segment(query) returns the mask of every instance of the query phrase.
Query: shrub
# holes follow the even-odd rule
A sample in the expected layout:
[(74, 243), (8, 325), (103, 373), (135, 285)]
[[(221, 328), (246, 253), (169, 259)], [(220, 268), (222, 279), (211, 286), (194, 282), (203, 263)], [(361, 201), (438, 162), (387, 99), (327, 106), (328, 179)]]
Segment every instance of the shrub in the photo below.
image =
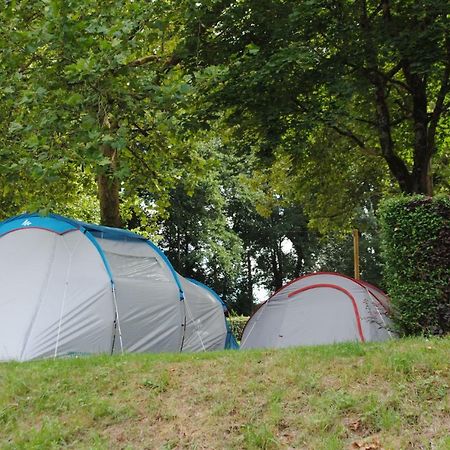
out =
[(380, 208), (380, 219), (385, 281), (392, 301), (393, 317), (398, 332), (403, 335), (425, 334), (442, 335), (450, 332), (450, 199), (446, 197), (431, 198), (422, 196), (406, 197), (401, 196), (384, 201)]
[(232, 331), (237, 340), (241, 339), (244, 328), (249, 318), (249, 317), (245, 316), (241, 316), (232, 314), (228, 317), (231, 328)]

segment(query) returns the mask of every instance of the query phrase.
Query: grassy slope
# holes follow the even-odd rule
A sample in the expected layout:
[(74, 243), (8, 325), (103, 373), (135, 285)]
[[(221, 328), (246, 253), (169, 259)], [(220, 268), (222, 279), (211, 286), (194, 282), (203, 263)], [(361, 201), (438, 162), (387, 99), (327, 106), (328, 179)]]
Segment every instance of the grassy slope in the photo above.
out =
[(354, 344), (275, 351), (227, 352), (187, 355), (129, 355), (122, 357), (99, 357), (65, 360), (0, 364), (0, 448), (134, 448), (237, 448), (296, 448), (319, 449), (359, 448), (386, 449), (417, 448), (450, 449), (450, 338), (443, 340), (406, 340), (381, 344), (358, 345)]

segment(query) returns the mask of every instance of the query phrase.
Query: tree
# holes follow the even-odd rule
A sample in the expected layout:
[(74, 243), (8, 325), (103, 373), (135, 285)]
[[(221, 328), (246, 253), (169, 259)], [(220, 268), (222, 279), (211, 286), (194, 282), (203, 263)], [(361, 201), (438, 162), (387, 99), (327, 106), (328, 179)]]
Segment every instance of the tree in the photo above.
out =
[[(190, 157), (196, 160), (196, 170), (187, 172), (178, 179), (169, 193), (164, 215), (159, 215), (153, 235), (157, 234), (158, 243), (163, 249), (176, 270), (185, 277), (194, 278), (208, 285), (217, 292), (229, 303), (234, 301), (236, 280), (240, 272), (242, 245), (241, 241), (233, 229), (228, 212), (229, 191), (234, 188), (236, 182), (233, 163), (237, 161), (232, 151), (225, 153), (223, 141), (218, 137), (218, 129), (210, 133), (195, 134), (196, 141), (190, 148)], [(158, 192), (147, 190), (143, 187), (140, 192), (140, 203), (148, 206), (160, 201)], [(142, 228), (143, 222), (142, 217), (137, 217), (129, 225), (133, 228)], [(153, 211), (150, 209), (145, 219), (152, 221)]]
[(176, 270), (184, 276), (190, 278), (194, 278), (206, 284), (218, 292), (225, 301), (230, 302), (234, 300), (236, 280), (240, 271), (242, 246), (239, 237), (233, 232), (226, 215), (226, 200), (219, 191), (220, 185), (210, 178), (198, 184), (193, 192), (187, 193), (185, 185), (181, 184), (170, 193), (170, 205), (167, 209), (167, 217), (160, 220), (160, 229), (161, 239), (158, 243), (163, 249)]
[[(15, 157), (15, 167), (8, 169), (11, 179), (24, 172), (32, 175), (33, 185), (59, 188), (63, 185), (73, 186), (73, 180), (81, 180), (79, 174), (96, 179), (101, 222), (106, 225), (121, 226), (124, 200), (136, 197), (137, 188), (145, 180), (146, 185), (159, 192), (167, 191), (179, 173), (175, 167), (189, 164), (190, 159), (183, 144), (175, 145), (176, 111), (189, 85), (176, 67), (173, 51), (176, 39), (177, 11), (172, 1), (124, 3), (116, 0), (99, 3), (93, 0), (73, 1), (37, 1), (8, 2), (0, 12), (0, 86), (2, 91), (0, 158), (11, 161)], [(41, 197), (37, 207), (51, 209), (51, 198)]]
[[(254, 185), (255, 161), (251, 154), (242, 154), (242, 148), (233, 141), (227, 141), (226, 135), (219, 138), (221, 124), (215, 124), (215, 128), (204, 136), (205, 141), (197, 143), (201, 179), (192, 185), (189, 178), (181, 179), (176, 188), (171, 191), (166, 217), (160, 219), (158, 229), (161, 236), (159, 242), (177, 271), (185, 276), (195, 278), (214, 288), (227, 302), (232, 309), (241, 314), (250, 314), (253, 307), (256, 289), (262, 287), (270, 291), (278, 289), (288, 280), (305, 272), (312, 266), (311, 251), (314, 246), (313, 234), (308, 231), (306, 218), (298, 205), (290, 205), (276, 197), (268, 184)], [(158, 198), (150, 192), (141, 192), (141, 199), (149, 205)]]
[(401, 2), (360, 0), (313, 0), (305, 2), (248, 0), (237, 2), (219, 0), (190, 6), (191, 20), (183, 43), (195, 56), (195, 63), (203, 66), (218, 65), (223, 67), (219, 80), (214, 79), (210, 87), (215, 104), (230, 109), (230, 119), (258, 132), (265, 140), (259, 151), (270, 154), (290, 141), (305, 143), (297, 151), (307, 152), (309, 136), (324, 128), (329, 135), (342, 136), (363, 153), (382, 158), (403, 192), (433, 194), (431, 159), (442, 151), (442, 135), (449, 108), (450, 43), (448, 22), (449, 4), (444, 0), (406, 0)]
[[(262, 286), (267, 290), (273, 292), (281, 288), (284, 283), (307, 272), (311, 266), (311, 246), (314, 233), (310, 233), (307, 227), (307, 220), (303, 214), (299, 205), (286, 205), (274, 207), (268, 216), (262, 216), (254, 209), (242, 207), (239, 210), (240, 214), (232, 215), (235, 224), (234, 228), (243, 241), (247, 262), (246, 272), (248, 285), (252, 284)], [(249, 287), (248, 292), (253, 292)]]
[[(357, 223), (360, 234), (359, 247), (359, 259), (360, 275), (362, 279), (380, 287), (385, 287), (382, 275), (382, 267), (379, 234), (377, 223), (373, 209), (367, 208), (361, 210)], [(354, 269), (353, 238), (351, 233), (341, 233), (329, 231), (319, 237), (315, 251), (313, 266), (313, 270), (318, 271), (329, 271), (342, 273), (352, 277), (354, 276)]]

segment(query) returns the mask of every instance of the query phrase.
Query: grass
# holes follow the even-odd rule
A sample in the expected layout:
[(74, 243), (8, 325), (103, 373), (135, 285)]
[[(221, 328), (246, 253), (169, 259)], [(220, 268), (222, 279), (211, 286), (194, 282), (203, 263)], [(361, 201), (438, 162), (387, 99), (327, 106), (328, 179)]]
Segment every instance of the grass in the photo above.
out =
[(224, 352), (185, 355), (177, 354), (108, 356), (0, 364), (0, 449), (50, 449), (54, 448), (91, 449), (285, 449), (289, 448), (310, 449), (450, 449), (450, 338), (438, 340), (410, 339), (378, 344), (348, 344), (310, 348), (295, 348), (283, 350)]

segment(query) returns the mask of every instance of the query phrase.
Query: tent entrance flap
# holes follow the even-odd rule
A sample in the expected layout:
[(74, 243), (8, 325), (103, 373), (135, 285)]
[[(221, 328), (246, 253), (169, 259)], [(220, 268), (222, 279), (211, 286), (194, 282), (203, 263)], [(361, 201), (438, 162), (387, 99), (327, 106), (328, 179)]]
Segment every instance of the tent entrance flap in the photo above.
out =
[(123, 350), (127, 352), (146, 352), (177, 351), (181, 348), (183, 313), (179, 300), (178, 288), (173, 281), (170, 269), (165, 264), (145, 241), (139, 241), (131, 242), (98, 238), (97, 241), (104, 252), (112, 271), (114, 282), (118, 314), (122, 339)]
[[(318, 289), (323, 288), (334, 289), (339, 291), (346, 295), (351, 302), (353, 307), (354, 312), (359, 336), (361, 341), (364, 343), (365, 339), (362, 328), (360, 315), (356, 300), (350, 292), (346, 289), (340, 286), (332, 284), (322, 283), (320, 284), (316, 284), (304, 287), (297, 290), (288, 294), (288, 298), (290, 298), (312, 289)], [(329, 296), (328, 298), (336, 299), (339, 296)]]

